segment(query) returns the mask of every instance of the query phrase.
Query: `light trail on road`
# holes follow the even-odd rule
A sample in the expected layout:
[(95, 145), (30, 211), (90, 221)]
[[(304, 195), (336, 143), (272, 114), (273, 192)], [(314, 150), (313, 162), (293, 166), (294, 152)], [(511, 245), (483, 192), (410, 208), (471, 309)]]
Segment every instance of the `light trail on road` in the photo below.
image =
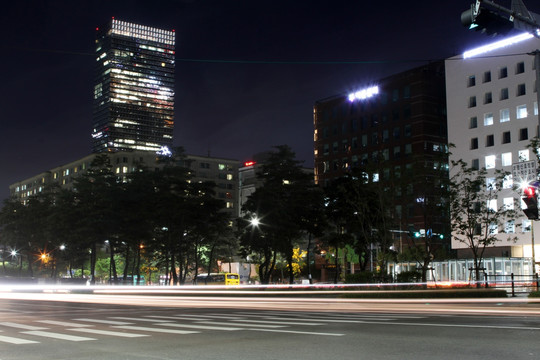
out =
[[(55, 292), (29, 293), (21, 292), (0, 292), (0, 299), (42, 301), (122, 305), (131, 305), (151, 307), (194, 308), (259, 309), (329, 312), (413, 312), (445, 314), (505, 315), (516, 316), (540, 316), (540, 299), (515, 298), (459, 299), (361, 299), (339, 298), (296, 297), (273, 296), (269, 297), (259, 296), (244, 297), (240, 296), (227, 296), (223, 294), (219, 296), (205, 295), (194, 296), (168, 295), (157, 295), (151, 292), (147, 295), (136, 294), (83, 294)], [(252, 295), (261, 293), (256, 291)]]

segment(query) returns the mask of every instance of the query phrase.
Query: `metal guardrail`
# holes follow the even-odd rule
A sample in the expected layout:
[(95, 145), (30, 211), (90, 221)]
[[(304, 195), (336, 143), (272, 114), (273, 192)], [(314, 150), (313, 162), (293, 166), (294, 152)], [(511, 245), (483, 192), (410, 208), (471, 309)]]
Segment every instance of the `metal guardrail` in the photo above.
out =
[(509, 289), (513, 297), (517, 296), (516, 295), (516, 288), (521, 289), (526, 292), (527, 291), (540, 291), (540, 280), (538, 274), (528, 275), (515, 275), (513, 272), (509, 275), (489, 275), (484, 273), (484, 283), (483, 285), (487, 288), (491, 287), (494, 288), (500, 288)]

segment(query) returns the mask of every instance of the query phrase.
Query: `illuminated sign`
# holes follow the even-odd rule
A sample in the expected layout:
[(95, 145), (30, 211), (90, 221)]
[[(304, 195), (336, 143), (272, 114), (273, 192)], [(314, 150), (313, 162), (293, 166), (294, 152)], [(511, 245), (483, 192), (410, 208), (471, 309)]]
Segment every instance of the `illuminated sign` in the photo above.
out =
[(354, 102), (352, 101), (359, 100), (364, 100), (372, 97), (378, 94), (379, 94), (379, 87), (377, 86), (371, 86), (373, 87), (366, 88), (350, 94), (348, 96), (349, 101)]
[(254, 166), (257, 163), (254, 161), (247, 161), (244, 163), (244, 167)]
[(534, 37), (531, 33), (524, 33), (519, 35), (508, 38), (489, 44), (467, 51), (463, 53), (463, 58), (465, 59), (473, 57), (489, 52), (502, 48), (515, 44), (516, 44)]
[(170, 150), (167, 146), (163, 146), (156, 152), (158, 155), (165, 156), (172, 156), (172, 152)]

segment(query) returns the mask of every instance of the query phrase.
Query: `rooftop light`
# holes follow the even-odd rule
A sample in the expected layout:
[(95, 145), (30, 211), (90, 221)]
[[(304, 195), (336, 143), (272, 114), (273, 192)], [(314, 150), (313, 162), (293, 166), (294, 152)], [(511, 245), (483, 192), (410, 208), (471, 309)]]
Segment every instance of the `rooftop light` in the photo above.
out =
[(498, 41), (470, 50), (463, 53), (463, 58), (465, 59), (473, 57), (489, 52), (505, 47), (516, 44), (534, 37), (531, 33), (523, 33), (516, 36), (511, 37)]

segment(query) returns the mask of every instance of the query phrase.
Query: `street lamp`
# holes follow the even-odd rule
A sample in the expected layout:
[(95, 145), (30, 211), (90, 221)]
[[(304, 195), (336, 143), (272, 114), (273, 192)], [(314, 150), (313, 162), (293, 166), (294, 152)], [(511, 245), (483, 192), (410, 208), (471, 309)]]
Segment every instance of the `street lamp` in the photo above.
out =
[(260, 225), (260, 221), (258, 217), (257, 218), (256, 216), (251, 218), (250, 223), (252, 226), (257, 227)]

